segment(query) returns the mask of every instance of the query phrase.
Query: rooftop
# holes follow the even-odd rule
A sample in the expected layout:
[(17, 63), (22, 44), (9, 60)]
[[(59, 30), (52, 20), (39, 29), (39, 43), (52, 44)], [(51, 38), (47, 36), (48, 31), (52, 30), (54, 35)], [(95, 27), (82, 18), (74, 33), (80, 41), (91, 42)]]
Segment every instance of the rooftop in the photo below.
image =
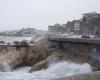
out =
[(90, 15), (91, 14), (96, 15), (100, 15), (100, 13), (94, 12), (89, 12), (87, 13), (82, 14), (85, 15)]

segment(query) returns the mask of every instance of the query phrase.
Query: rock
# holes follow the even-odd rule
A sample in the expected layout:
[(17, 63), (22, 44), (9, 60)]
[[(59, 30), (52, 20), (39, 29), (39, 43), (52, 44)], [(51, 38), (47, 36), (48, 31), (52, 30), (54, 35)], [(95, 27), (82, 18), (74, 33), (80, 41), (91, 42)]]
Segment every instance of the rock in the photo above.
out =
[(55, 63), (56, 63), (62, 60), (67, 60), (67, 56), (65, 54), (61, 53), (57, 52), (59, 53), (54, 52), (54, 53), (47, 57), (46, 59), (39, 62), (32, 66), (31, 70), (29, 71), (31, 72), (40, 70), (44, 68), (46, 68), (50, 65), (48, 64)]
[(31, 47), (27, 48), (27, 53), (24, 59), (24, 63), (26, 63), (26, 65), (31, 65), (31, 66), (37, 63), (38, 62), (39, 62), (45, 59), (50, 55), (51, 55), (51, 53), (48, 49), (48, 41), (45, 37), (45, 39), (40, 40), (36, 42), (34, 42), (34, 46), (30, 48)]
[[(36, 71), (41, 69), (49, 67), (50, 64), (52, 64), (52, 63), (56, 63), (61, 61), (67, 61), (67, 62), (69, 61), (69, 62), (75, 62), (75, 63), (78, 63), (78, 64), (85, 63), (79, 60), (80, 58), (79, 58), (76, 56), (76, 57), (74, 57), (74, 55), (72, 53), (69, 53), (70, 52), (64, 51), (64, 50), (58, 50), (52, 53), (51, 55), (47, 57), (45, 60), (39, 62), (38, 63), (32, 66), (31, 73), (32, 71)], [(78, 60), (78, 62), (77, 61)], [(75, 59), (74, 59), (75, 58)]]
[[(18, 46), (10, 46), (10, 45), (5, 48), (4, 46), (2, 51), (1, 49), (0, 56), (0, 64), (1, 62), (0, 66), (1, 68), (4, 63), (5, 63), (9, 65), (10, 67), (11, 65), (11, 70), (12, 70), (19, 66), (26, 65), (31, 65), (36, 64), (36, 63), (41, 61), (47, 58), (50, 54), (47, 47), (48, 42), (47, 39), (43, 39), (39, 41), (38, 40), (35, 44), (34, 42), (34, 46), (20, 46), (22, 47)], [(4, 54), (2, 54), (3, 51)]]
[(35, 64), (34, 64), (29, 72), (37, 71), (42, 69), (45, 68), (46, 68), (47, 62), (47, 60), (43, 60), (39, 62)]
[[(12, 50), (8, 50), (6, 53), (8, 54), (2, 55), (0, 57), (0, 63), (1, 63), (0, 67), (3, 66), (3, 67), (7, 66), (7, 65), (11, 67), (11, 71), (12, 70), (18, 66), (18, 65), (22, 64), (23, 58), (25, 55), (24, 54), (24, 49), (20, 50), (16, 50), (15, 48), (12, 48)], [(23, 52), (21, 52), (22, 50)], [(10, 49), (11, 49), (11, 48), (10, 47)]]

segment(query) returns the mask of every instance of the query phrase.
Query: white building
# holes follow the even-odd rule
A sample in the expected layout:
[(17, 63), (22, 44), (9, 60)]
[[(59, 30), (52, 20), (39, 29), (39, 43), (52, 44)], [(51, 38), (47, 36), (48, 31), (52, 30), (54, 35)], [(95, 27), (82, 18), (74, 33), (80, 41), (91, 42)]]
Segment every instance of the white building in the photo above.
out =
[(74, 32), (77, 34), (79, 34), (80, 30), (80, 21), (79, 20), (75, 20), (74, 23)]
[(96, 12), (91, 12), (89, 13), (84, 13), (83, 16), (84, 18), (85, 16), (86, 20), (91, 20), (91, 19), (100, 17), (100, 14)]

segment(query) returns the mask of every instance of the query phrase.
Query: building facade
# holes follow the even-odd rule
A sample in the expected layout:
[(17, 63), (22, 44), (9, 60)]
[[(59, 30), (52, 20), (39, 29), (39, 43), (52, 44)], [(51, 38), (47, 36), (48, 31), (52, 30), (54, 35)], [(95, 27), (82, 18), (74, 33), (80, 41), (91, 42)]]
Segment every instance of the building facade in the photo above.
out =
[(65, 24), (61, 25), (60, 24), (56, 24), (53, 26), (49, 26), (49, 31), (51, 32), (55, 32), (59, 33), (59, 32), (63, 33), (66, 32), (64, 33), (69, 32), (74, 32), (76, 34), (82, 34), (86, 33), (84, 34), (96, 35), (100, 35), (100, 14), (95, 12), (89, 12), (91, 13), (87, 13), (83, 14), (83, 18), (82, 18), (78, 20), (69, 21)]
[(84, 18), (85, 16), (86, 20), (89, 20), (100, 17), (100, 14), (96, 12), (92, 12), (88, 13), (84, 13), (83, 16)]
[(55, 24), (54, 26), (48, 26), (48, 30), (49, 32), (58, 33), (64, 33), (66, 31), (64, 27), (63, 26), (59, 24)]

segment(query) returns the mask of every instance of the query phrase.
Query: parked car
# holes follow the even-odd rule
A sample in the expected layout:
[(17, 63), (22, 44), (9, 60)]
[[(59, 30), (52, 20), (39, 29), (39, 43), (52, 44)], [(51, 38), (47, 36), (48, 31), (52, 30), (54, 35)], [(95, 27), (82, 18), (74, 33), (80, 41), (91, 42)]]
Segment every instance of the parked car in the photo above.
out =
[(82, 38), (90, 38), (90, 36), (88, 35), (82, 35)]

